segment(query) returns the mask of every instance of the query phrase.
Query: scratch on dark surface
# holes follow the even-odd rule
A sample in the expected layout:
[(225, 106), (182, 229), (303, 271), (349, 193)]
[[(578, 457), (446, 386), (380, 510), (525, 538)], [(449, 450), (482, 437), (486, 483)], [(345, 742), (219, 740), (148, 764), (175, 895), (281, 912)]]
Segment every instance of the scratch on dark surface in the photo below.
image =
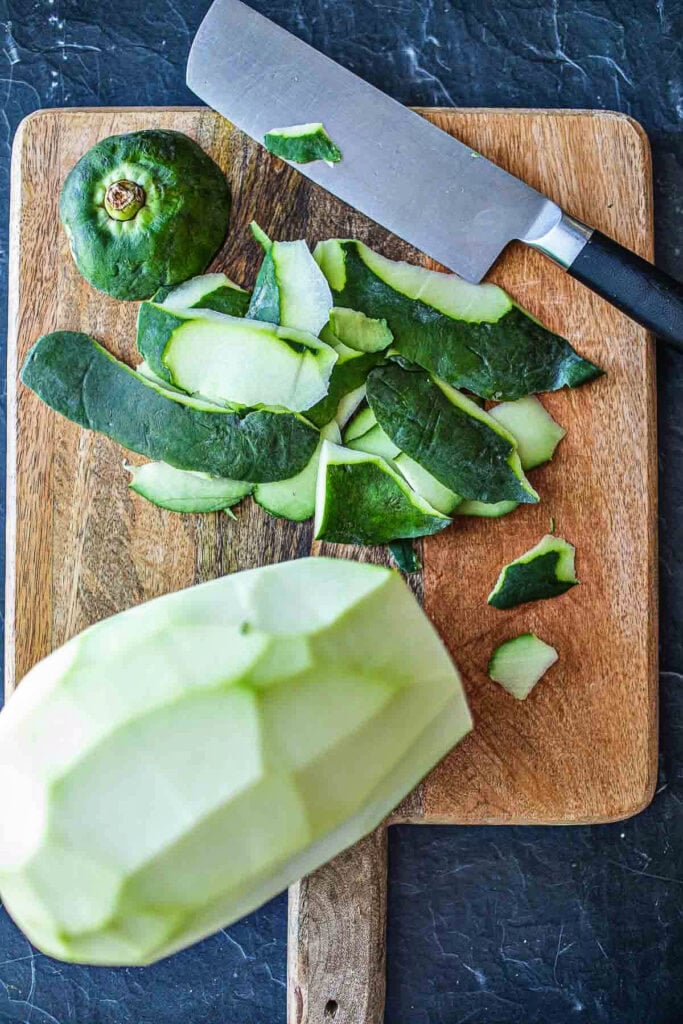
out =
[(605, 959), (609, 959), (609, 958), (602, 945), (599, 940), (596, 939), (596, 944)]
[(12, 33), (12, 21), (1, 22), (4, 38), (3, 52), (6, 58), (11, 67), (20, 62), (21, 58), (19, 52), (16, 41)]
[(637, 876), (665, 882), (678, 885), (683, 885), (683, 879), (658, 874), (649, 872), (643, 869), (637, 869), (616, 860), (609, 860), (609, 862), (622, 870)]
[(243, 960), (248, 961), (252, 961), (256, 958), (249, 956), (245, 951), (242, 945), (233, 938), (225, 928), (219, 929), (219, 933), (224, 936), (228, 943), (238, 950), (239, 953)]

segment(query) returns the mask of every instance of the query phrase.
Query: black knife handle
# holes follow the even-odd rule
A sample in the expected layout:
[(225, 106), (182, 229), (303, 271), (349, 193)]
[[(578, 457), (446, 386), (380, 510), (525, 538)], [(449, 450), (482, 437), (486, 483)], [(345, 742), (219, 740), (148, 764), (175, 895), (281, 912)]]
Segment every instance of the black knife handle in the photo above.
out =
[(596, 230), (567, 269), (570, 274), (663, 340), (683, 351), (683, 285), (648, 262)]

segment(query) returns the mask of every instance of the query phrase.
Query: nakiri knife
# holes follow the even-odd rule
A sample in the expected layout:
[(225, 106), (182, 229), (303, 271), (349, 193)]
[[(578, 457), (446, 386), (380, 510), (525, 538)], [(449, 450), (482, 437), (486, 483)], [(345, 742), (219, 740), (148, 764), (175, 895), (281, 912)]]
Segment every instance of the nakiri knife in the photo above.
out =
[(259, 143), (271, 129), (321, 121), (344, 157), (332, 167), (320, 161), (294, 167), (313, 181), (470, 282), (479, 282), (509, 242), (517, 239), (546, 254), (571, 275), (663, 339), (683, 349), (683, 285), (606, 236), (564, 212), (557, 204), (238, 0), (215, 0), (197, 32), (189, 57), (186, 82), (192, 91)]

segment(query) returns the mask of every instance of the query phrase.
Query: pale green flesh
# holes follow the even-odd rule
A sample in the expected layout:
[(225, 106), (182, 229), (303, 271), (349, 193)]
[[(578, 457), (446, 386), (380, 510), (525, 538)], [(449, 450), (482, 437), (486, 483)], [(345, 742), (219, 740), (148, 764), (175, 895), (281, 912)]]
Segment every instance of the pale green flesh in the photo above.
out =
[[(156, 385), (160, 389), (169, 391), (176, 395), (187, 395), (187, 393), (169, 383), (159, 376), (152, 370), (147, 361), (144, 360), (135, 367), (135, 372), (142, 376)], [(207, 403), (219, 408), (224, 408), (224, 403)]]
[(565, 430), (557, 423), (535, 396), (529, 396), (512, 402), (503, 403), (491, 409), (488, 414), (505, 428), (517, 441), (519, 457), (524, 470), (528, 471), (552, 459), (557, 446), (566, 434)]
[(191, 471), (180, 470), (162, 462), (152, 462), (139, 466), (124, 464), (132, 477), (129, 486), (135, 492), (161, 508), (180, 513), (204, 513), (228, 509), (253, 491), (255, 485), (242, 481), (234, 481)]
[(393, 341), (393, 335), (387, 324), (386, 320), (369, 318), (364, 313), (342, 307), (335, 307), (330, 310), (329, 318), (331, 329), (339, 340), (344, 344), (356, 350), (364, 352), (378, 352), (387, 349)]
[(321, 440), (307, 466), (296, 476), (289, 479), (255, 486), (254, 491), (254, 498), (257, 503), (273, 516), (280, 517), (299, 522), (309, 519), (315, 514), (316, 484), (320, 457), (323, 441), (328, 440), (337, 444), (341, 443), (341, 433), (335, 420), (323, 427), (320, 432)]
[(416, 491), (431, 505), (443, 514), (448, 515), (459, 509), (463, 502), (460, 496), (440, 483), (436, 478), (405, 453), (400, 452), (395, 458), (394, 463), (412, 488)]
[(315, 558), (239, 573), (144, 604), (98, 624), (49, 656), (31, 671), (0, 717), (0, 893), (10, 913), (37, 947), (53, 957), (85, 963), (141, 965), (163, 957), (232, 922), (371, 831), (472, 725), (459, 677), (437, 635), (397, 573), (372, 565)]
[[(347, 448), (369, 454), (376, 455), (390, 462), (400, 455), (400, 450), (391, 440), (379, 424), (375, 424), (370, 430), (358, 437), (346, 442)], [(427, 497), (422, 493), (422, 497)]]
[(371, 408), (366, 405), (358, 412), (348, 424), (343, 434), (344, 442), (347, 446), (354, 440), (362, 436), (377, 425), (377, 420), (375, 415)]
[(328, 283), (315, 262), (305, 241), (274, 242), (271, 251), (280, 290), (280, 325), (306, 331), (317, 336), (327, 322), (333, 304), (331, 292)]
[(528, 633), (504, 642), (494, 652), (490, 661), (488, 671), (491, 679), (501, 684), (511, 695), (520, 700), (524, 700), (539, 680), (543, 677), (550, 667), (558, 661), (558, 653), (554, 648), (541, 640), (533, 633)]
[(255, 221), (250, 225), (255, 237), (264, 249), (266, 259), (272, 260), (273, 278), (272, 284), (277, 288), (277, 295), (270, 300), (276, 302), (278, 309), (277, 323), (281, 326), (304, 331), (317, 336), (328, 322), (333, 302), (330, 287), (304, 240), (286, 241), (271, 241)]
[(332, 290), (338, 292), (342, 292), (346, 281), (345, 258), (344, 252), (337, 239), (320, 240), (313, 251), (313, 256), (323, 272)]
[(210, 311), (202, 311), (201, 316), (186, 319), (173, 330), (164, 351), (163, 360), (175, 385), (190, 393), (198, 393), (212, 400), (233, 402), (249, 406), (281, 407), (295, 412), (308, 409), (325, 396), (332, 369), (337, 358), (336, 353), (323, 342), (308, 333), (261, 322), (232, 317)]
[(197, 307), (203, 298), (220, 288), (228, 288), (247, 295), (247, 292), (236, 284), (223, 273), (201, 275), (193, 278), (173, 288), (160, 304), (172, 312), (188, 310)]
[(511, 310), (512, 304), (510, 297), (499, 287), (490, 283), (473, 284), (453, 275), (431, 270), (402, 261), (393, 261), (361, 243), (357, 243), (359, 253), (370, 270), (395, 290), (413, 300), (419, 300), (445, 314), (465, 321), (482, 322), (495, 322)]
[(250, 228), (255, 239), (261, 246), (267, 252), (273, 244), (271, 239), (255, 220), (250, 222)]
[(366, 387), (364, 384), (342, 397), (338, 404), (335, 418), (342, 431), (346, 425), (364, 400), (366, 396)]
[(323, 127), (322, 122), (310, 122), (276, 129), (272, 129), (267, 133), (270, 135), (276, 135), (285, 138), (297, 138), (309, 136), (318, 133)]
[(190, 405), (194, 408), (209, 411), (219, 410), (224, 412), (228, 409), (237, 412), (243, 411), (244, 406), (239, 404), (210, 399), (200, 394), (191, 394), (163, 379), (154, 372), (145, 360), (135, 368), (135, 372), (156, 386), (156, 391), (169, 393), (172, 398), (177, 401), (187, 400), (185, 404)]
[(494, 503), (486, 503), (479, 501), (466, 499), (461, 502), (455, 511), (456, 515), (477, 517), (484, 518), (498, 518), (508, 514), (518, 508), (520, 504), (515, 501), (502, 501)]
[[(355, 242), (358, 254), (372, 272), (393, 289), (411, 300), (418, 300), (449, 316), (465, 321), (494, 323), (512, 309), (512, 302), (509, 296), (497, 286), (489, 283), (475, 284), (467, 282), (453, 274), (446, 274), (402, 261), (394, 261), (376, 252), (360, 242)], [(319, 242), (314, 251), (314, 255), (334, 291), (342, 292), (345, 282), (344, 253), (340, 243), (351, 240), (331, 239)]]

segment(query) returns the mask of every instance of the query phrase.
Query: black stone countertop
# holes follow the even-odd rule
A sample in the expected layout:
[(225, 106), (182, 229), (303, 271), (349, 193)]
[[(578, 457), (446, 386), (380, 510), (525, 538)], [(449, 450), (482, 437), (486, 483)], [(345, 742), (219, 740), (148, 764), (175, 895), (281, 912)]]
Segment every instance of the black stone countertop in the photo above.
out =
[[(401, 827), (391, 830), (387, 1024), (678, 1024), (683, 1021), (683, 519), (683, 356), (659, 351), (662, 641), (660, 778), (653, 806), (633, 820), (608, 826), (563, 828)], [(644, 124), (654, 149), (658, 261), (668, 271), (683, 277), (683, 2), (670, 0), (250, 0), (258, 9), (407, 104), (607, 108), (628, 112)], [(285, 1020), (286, 896), (282, 895), (256, 914), (199, 945), (151, 968), (111, 970), (66, 966), (34, 952), (6, 916), (0, 917), (0, 1021), (27, 1024), (276, 1024)], [(11, 139), (21, 117), (40, 107), (72, 105), (194, 104), (183, 82), (189, 44), (209, 0), (0, 0), (0, 199), (4, 221), (0, 244), (2, 288), (6, 287), (8, 178)]]

